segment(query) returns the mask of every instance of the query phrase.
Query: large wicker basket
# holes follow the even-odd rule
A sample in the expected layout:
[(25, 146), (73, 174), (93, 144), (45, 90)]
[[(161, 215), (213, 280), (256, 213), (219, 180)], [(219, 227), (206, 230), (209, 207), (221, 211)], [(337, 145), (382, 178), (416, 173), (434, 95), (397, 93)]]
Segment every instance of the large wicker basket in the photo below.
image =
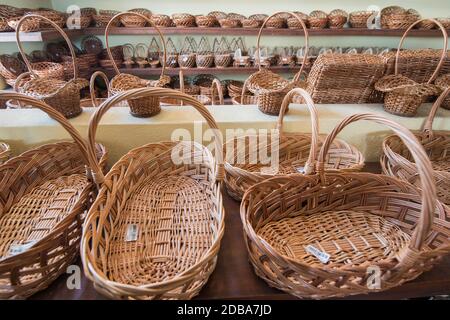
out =
[[(97, 110), (90, 127), (90, 141), (94, 140), (99, 122), (103, 115), (114, 103), (136, 97), (151, 96), (176, 98), (197, 109), (212, 129), (215, 139), (217, 161), (207, 148), (198, 143), (186, 141), (153, 143), (131, 150), (114, 165), (104, 179), (104, 185), (89, 212), (84, 227), (81, 248), (83, 264), (86, 276), (93, 282), (97, 291), (111, 298), (120, 299), (189, 299), (198, 294), (215, 268), (221, 240), (224, 232), (224, 216), (220, 191), (223, 172), (220, 141), (217, 124), (207, 109), (195, 99), (172, 89), (160, 88), (146, 88), (125, 92), (112, 98)], [(181, 155), (181, 159), (175, 158), (171, 155)]]
[[(115, 95), (127, 90), (152, 86), (162, 87), (171, 82), (169, 77), (165, 75), (166, 57), (166, 43), (163, 36), (158, 27), (154, 26), (152, 21), (146, 16), (142, 14), (134, 12), (124, 12), (118, 14), (111, 19), (105, 30), (105, 41), (107, 50), (109, 57), (113, 64), (116, 75), (111, 79), (110, 86), (111, 95)], [(109, 31), (115, 20), (127, 15), (136, 16), (146, 21), (151, 26), (155, 28), (160, 38), (163, 49), (162, 70), (159, 80), (155, 81), (144, 80), (136, 76), (120, 72), (114, 60), (109, 44)], [(128, 100), (128, 105), (130, 106), (131, 114), (136, 117), (150, 117), (158, 114), (161, 110), (159, 98), (147, 96), (140, 99), (132, 99)]]
[[(443, 102), (450, 93), (450, 88), (447, 88), (440, 96), (433, 106), (421, 132), (414, 132), (416, 137), (429, 156), (432, 165), (434, 178), (436, 182), (437, 191), (437, 195), (440, 201), (450, 206), (450, 130), (446, 131), (433, 131), (432, 126), (436, 113)], [(380, 161), (385, 174), (405, 180), (419, 187), (421, 186), (420, 179), (417, 168), (411, 153), (398, 136), (393, 135), (386, 138), (383, 142), (383, 155)]]
[[(248, 135), (238, 136), (226, 142), (224, 146), (226, 154), (225, 170), (226, 172), (225, 181), (228, 193), (236, 200), (240, 200), (246, 191), (255, 184), (273, 176), (303, 172), (310, 174), (315, 165), (318, 149), (325, 137), (319, 135), (319, 129), (317, 111), (311, 98), (304, 89), (297, 88), (290, 91), (283, 100), (277, 124), (277, 132), (270, 134), (270, 141), (266, 141), (266, 137), (259, 137), (255, 135)], [(341, 140), (335, 140), (326, 158), (326, 168), (342, 171), (358, 171), (364, 166), (364, 157), (357, 149)], [(302, 96), (311, 114), (312, 128), (312, 134), (294, 133), (283, 133), (283, 119), (287, 108), (292, 99), (296, 95)], [(272, 165), (268, 166), (266, 159), (258, 159), (262, 153), (270, 157)]]
[[(258, 107), (264, 114), (277, 115), (280, 113), (280, 108), (284, 97), (290, 89), (300, 86), (300, 78), (307, 62), (308, 40), (308, 33), (307, 28), (301, 17), (294, 13), (290, 12), (278, 12), (265, 19), (259, 31), (257, 39), (256, 62), (259, 67), (259, 71), (251, 75), (247, 80), (241, 96), (245, 96), (245, 92), (247, 89), (257, 97)], [(280, 17), (280, 15), (284, 16), (287, 15), (296, 18), (303, 27), (303, 31), (305, 36), (305, 45), (306, 51), (304, 59), (300, 69), (291, 82), (278, 75), (262, 67), (260, 60), (260, 39), (265, 26), (272, 17)]]
[(10, 147), (7, 143), (1, 142), (0, 143), (0, 165), (5, 162), (9, 159), (11, 155), (11, 151)]
[[(250, 188), (244, 196), (241, 206), (241, 217), (250, 260), (257, 274), (271, 286), (301, 298), (319, 299), (362, 294), (390, 289), (413, 279), (428, 270), (450, 251), (450, 208), (436, 201), (435, 186), (432, 176), (432, 168), (425, 152), (411, 132), (396, 123), (376, 115), (362, 114), (348, 117), (335, 128), (322, 145), (318, 159), (318, 173), (309, 176), (297, 175), (279, 177), (264, 181)], [(326, 172), (324, 166), (329, 148), (336, 135), (347, 125), (358, 120), (370, 120), (390, 126), (408, 145), (416, 161), (422, 182), (423, 192), (407, 182), (388, 176), (368, 173)]]
[(17, 93), (0, 93), (1, 98), (18, 100), (44, 111), (65, 128), (76, 142), (60, 142), (43, 145), (11, 159), (5, 164), (0, 166), (0, 245), (0, 299), (23, 299), (47, 287), (60, 275), (65, 273), (68, 266), (72, 264), (79, 253), (80, 242), (84, 217), (95, 196), (96, 190), (95, 184), (91, 181), (91, 173), (89, 169), (98, 170), (106, 164), (106, 151), (101, 145), (97, 145), (96, 154), (100, 160), (99, 165), (93, 155), (88, 155), (88, 149), (85, 141), (71, 124), (57, 111), (43, 102)]

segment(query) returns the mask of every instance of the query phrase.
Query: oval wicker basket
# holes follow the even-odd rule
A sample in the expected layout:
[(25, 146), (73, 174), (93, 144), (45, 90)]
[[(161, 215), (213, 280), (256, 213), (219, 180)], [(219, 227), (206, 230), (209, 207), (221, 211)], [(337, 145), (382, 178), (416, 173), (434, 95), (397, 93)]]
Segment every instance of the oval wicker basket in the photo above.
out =
[[(40, 30), (40, 19), (38, 18), (30, 18), (25, 21), (27, 22), (22, 23), (20, 27), (20, 32), (32, 32)], [(22, 18), (23, 17), (16, 17), (8, 19), (8, 23), (9, 27), (14, 30), (17, 30), (19, 22)]]
[[(434, 104), (425, 123), (421, 132), (414, 132), (416, 137), (430, 158), (433, 170), (433, 175), (436, 182), (438, 200), (450, 206), (450, 131), (433, 131), (432, 127), (435, 116), (439, 108), (448, 96), (450, 92), (450, 88), (447, 87)], [(419, 187), (421, 187), (420, 178), (417, 172), (417, 168), (413, 158), (407, 147), (403, 144), (401, 140), (398, 136), (393, 135), (386, 138), (383, 142), (383, 155), (380, 161), (385, 174), (405, 180)]]
[[(411, 132), (392, 121), (376, 115), (363, 114), (347, 117), (328, 135), (321, 148), (318, 159), (318, 173), (309, 176), (297, 175), (278, 177), (264, 181), (250, 188), (244, 196), (241, 206), (241, 216), (248, 253), (257, 275), (264, 279), (269, 285), (301, 298), (321, 299), (361, 294), (386, 290), (400, 285), (415, 278), (438, 263), (450, 250), (450, 209), (436, 201), (431, 165), (425, 152)], [(389, 126), (399, 135), (410, 148), (418, 166), (424, 192), (404, 181), (389, 176), (366, 173), (326, 172), (324, 166), (330, 145), (338, 133), (347, 125), (358, 120), (369, 120)], [(379, 273), (380, 287), (373, 286), (368, 280), (371, 266)]]
[(360, 28), (367, 29), (367, 25), (369, 18), (373, 17), (375, 13), (374, 11), (354, 11), (349, 14), (349, 22), (351, 27), (354, 28)]
[[(226, 152), (225, 173), (225, 183), (229, 194), (236, 200), (241, 200), (243, 195), (251, 186), (268, 178), (286, 174), (293, 174), (301, 172), (311, 173), (315, 166), (318, 149), (324, 140), (324, 136), (319, 136), (319, 128), (317, 112), (311, 97), (304, 89), (297, 88), (290, 91), (283, 100), (277, 124), (277, 135), (272, 134), (269, 141), (264, 137), (259, 138), (255, 135), (238, 136), (226, 142), (223, 148)], [(341, 140), (336, 140), (327, 154), (325, 166), (328, 170), (349, 171), (359, 171), (364, 165), (364, 157), (357, 149)], [(312, 134), (294, 133), (283, 133), (283, 120), (289, 104), (296, 95), (302, 96), (311, 115), (312, 129)], [(257, 159), (263, 153), (270, 158), (272, 166), (268, 166), (266, 159)]]
[(213, 66), (214, 64), (214, 55), (208, 41), (206, 37), (202, 37), (197, 48), (196, 58), (196, 62), (197, 68), (209, 68)]
[(11, 55), (6, 54), (2, 54), (0, 57), (0, 74), (6, 81), (9, 85), (13, 85), (18, 76), (26, 71), (26, 65), (22, 61), (15, 57)]
[[(142, 14), (134, 12), (124, 12), (118, 14), (111, 19), (105, 30), (105, 43), (109, 58), (112, 62), (116, 75), (111, 80), (109, 88), (112, 96), (131, 89), (142, 88), (152, 86), (162, 87), (170, 82), (170, 78), (165, 75), (166, 63), (167, 59), (166, 54), (166, 42), (160, 30), (153, 24), (152, 20)], [(163, 58), (161, 74), (159, 80), (155, 81), (150, 81), (141, 79), (133, 75), (121, 73), (116, 64), (113, 58), (113, 54), (109, 45), (109, 36), (110, 28), (115, 20), (128, 15), (136, 16), (145, 21), (155, 28), (161, 40), (163, 47)], [(161, 111), (160, 102), (158, 98), (146, 97), (145, 98), (135, 99), (131, 99), (127, 101), (132, 115), (136, 117), (150, 117), (156, 115)]]
[[(95, 26), (98, 27), (103, 28), (107, 26), (110, 21), (116, 14), (120, 13), (119, 11), (109, 10), (100, 10), (98, 15), (93, 15), (93, 19), (95, 23)], [(115, 20), (113, 24), (113, 27), (118, 27), (120, 26), (120, 22), (119, 20)]]
[(172, 27), (176, 25), (174, 23), (170, 16), (161, 14), (153, 14), (150, 19), (154, 26), (159, 27)]
[(0, 165), (5, 162), (10, 158), (11, 154), (11, 150), (10, 146), (6, 143), (2, 142), (0, 142)]
[(19, 100), (23, 103), (41, 109), (60, 124), (76, 142), (60, 142), (48, 144), (35, 148), (9, 160), (7, 165), (0, 165), (0, 191), (4, 196), (0, 198), (0, 299), (24, 299), (39, 291), (48, 287), (57, 277), (66, 272), (67, 267), (74, 263), (79, 253), (80, 242), (84, 218), (95, 194), (96, 186), (91, 180), (91, 169), (95, 172), (106, 165), (106, 152), (103, 146), (97, 145), (95, 154), (90, 155), (85, 141), (74, 127), (60, 113), (41, 101), (16, 93), (0, 93), (1, 98)]
[(315, 10), (310, 13), (308, 19), (308, 24), (311, 29), (323, 29), (327, 27), (328, 23), (328, 17), (326, 13), (320, 10)]
[(329, 28), (334, 29), (339, 29), (343, 28), (346, 23), (347, 23), (349, 15), (346, 11), (340, 9), (336, 9), (331, 11), (328, 15), (328, 24)]
[(176, 27), (196, 27), (196, 19), (193, 15), (185, 13), (181, 13), (177, 14), (172, 14), (172, 19)]
[(217, 18), (213, 16), (207, 15), (198, 15), (195, 17), (196, 25), (201, 28), (217, 27), (219, 24)]
[[(224, 233), (224, 215), (220, 190), (223, 171), (219, 131), (216, 123), (206, 107), (193, 98), (172, 89), (160, 88), (145, 88), (122, 93), (105, 103), (97, 110), (89, 129), (89, 138), (93, 142), (101, 117), (116, 102), (152, 95), (152, 100), (168, 97), (178, 99), (198, 110), (213, 130), (217, 154), (215, 159), (207, 148), (198, 143), (189, 141), (152, 143), (131, 150), (114, 165), (104, 179), (104, 185), (101, 189), (87, 216), (81, 243), (81, 253), (85, 274), (94, 284), (95, 289), (106, 296), (116, 299), (189, 299), (198, 294), (215, 268), (221, 240)], [(176, 159), (171, 156), (181, 150), (185, 150), (182, 159)]]

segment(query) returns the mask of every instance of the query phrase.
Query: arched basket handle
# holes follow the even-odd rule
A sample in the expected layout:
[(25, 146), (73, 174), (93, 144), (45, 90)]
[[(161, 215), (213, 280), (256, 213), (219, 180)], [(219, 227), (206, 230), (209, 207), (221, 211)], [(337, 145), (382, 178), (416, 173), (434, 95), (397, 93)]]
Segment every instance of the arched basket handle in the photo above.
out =
[(447, 87), (441, 94), (438, 98), (433, 105), (427, 118), (424, 123), (422, 128), (423, 132), (427, 133), (430, 137), (433, 137), (433, 133), (432, 126), (437, 112), (440, 107), (444, 101), (448, 96), (450, 92), (450, 87)]
[(94, 107), (98, 107), (100, 105), (99, 104), (95, 95), (95, 82), (96, 78), (100, 76), (104, 81), (105, 83), (108, 95), (108, 97), (110, 96), (109, 85), (109, 80), (105, 73), (104, 73), (100, 71), (95, 71), (97, 72), (93, 73), (90, 79), (90, 93), (92, 104)]

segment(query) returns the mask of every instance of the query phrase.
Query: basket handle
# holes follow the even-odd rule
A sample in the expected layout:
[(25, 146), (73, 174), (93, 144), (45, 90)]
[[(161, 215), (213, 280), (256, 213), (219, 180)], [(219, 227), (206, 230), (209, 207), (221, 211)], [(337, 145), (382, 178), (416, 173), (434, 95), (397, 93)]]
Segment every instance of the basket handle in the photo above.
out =
[(161, 40), (163, 48), (163, 55), (164, 59), (163, 60), (161, 73), (160, 78), (164, 77), (166, 66), (166, 45), (164, 37), (159, 28), (155, 26), (153, 22), (148, 17), (136, 12), (126, 11), (128, 12), (123, 12), (116, 15), (112, 17), (105, 29), (105, 42), (108, 55), (112, 63), (114, 69), (117, 75), (119, 75), (120, 71), (118, 68), (116, 63), (113, 58), (111, 50), (109, 44), (109, 36), (110, 30), (113, 25), (114, 21), (122, 16), (127, 15), (133, 15), (141, 18), (146, 20), (149, 24), (151, 26), (156, 30)]
[(136, 53), (135, 52), (135, 48), (132, 44), (128, 43), (122, 46), (122, 52), (125, 58), (125, 51), (128, 50), (131, 52), (131, 61), (134, 57), (135, 58)]
[[(215, 141), (216, 155), (215, 153), (216, 163), (216, 181), (222, 181), (224, 177), (224, 171), (222, 141), (218, 126), (214, 118), (205, 106), (193, 97), (173, 89), (154, 87), (148, 87), (129, 90), (113, 96), (109, 98), (101, 104), (92, 117), (89, 126), (89, 144), (90, 156), (94, 155), (95, 147), (95, 137), (99, 123), (104, 114), (114, 105), (122, 101), (146, 97), (168, 97), (178, 99), (189, 105), (194, 107), (203, 117), (206, 121), (208, 125), (213, 131)], [(93, 176), (95, 183), (103, 183), (104, 179), (104, 176), (101, 170), (97, 170)]]
[(437, 77), (447, 55), (448, 39), (448, 35), (446, 30), (442, 24), (438, 21), (429, 17), (428, 19), (421, 19), (413, 23), (409, 27), (404, 33), (401, 39), (396, 53), (395, 60), (395, 75), (399, 74), (398, 73), (398, 62), (401, 50), (405, 39), (408, 34), (415, 26), (423, 21), (427, 20), (431, 21), (438, 26), (441, 31), (444, 38), (443, 45), (443, 50), (438, 64), (434, 72), (430, 78), (427, 83), (429, 84)]
[(450, 87), (447, 87), (434, 103), (426, 120), (424, 123), (422, 130), (426, 133), (431, 137), (433, 137), (433, 134), (432, 125), (438, 109), (439, 109), (444, 100), (446, 99), (450, 92)]
[(98, 76), (100, 76), (104, 81), (105, 82), (108, 95), (108, 97), (110, 96), (109, 85), (109, 80), (106, 75), (106, 74), (100, 71), (95, 71), (97, 72), (93, 73), (90, 79), (90, 90), (91, 100), (94, 107), (98, 107), (99, 105), (97, 99), (95, 95), (95, 81)]
[(16, 28), (16, 40), (18, 48), (29, 71), (33, 77), (38, 78), (38, 76), (33, 70), (30, 62), (27, 56), (24, 51), (22, 44), (20, 40), (20, 28), (23, 23), (29, 18), (37, 18), (45, 21), (51, 25), (59, 32), (66, 42), (72, 57), (73, 75), (74, 80), (78, 78), (78, 69), (76, 63), (76, 57), (75, 50), (71, 41), (68, 37), (64, 30), (59, 27), (56, 23), (49, 19), (45, 17), (35, 14), (28, 14), (21, 18)]
[(314, 171), (316, 160), (317, 153), (319, 148), (319, 125), (317, 109), (309, 93), (305, 90), (301, 88), (295, 88), (290, 90), (284, 98), (281, 107), (277, 123), (277, 129), (281, 138), (283, 130), (283, 122), (285, 113), (287, 108), (292, 101), (292, 98), (296, 95), (300, 95), (305, 101), (311, 117), (312, 134), (311, 135), (311, 146), (309, 155), (307, 161), (305, 165), (305, 174), (312, 174)]
[(219, 105), (224, 105), (223, 90), (221, 83), (218, 79), (213, 79), (213, 81), (211, 87), (212, 96), (211, 99), (212, 103), (210, 104), (215, 105), (215, 93), (217, 90), (217, 94), (219, 99)]
[(300, 78), (303, 70), (307, 62), (308, 56), (309, 46), (308, 42), (309, 34), (307, 28), (305, 24), (298, 14), (291, 12), (276, 12), (265, 19), (258, 33), (257, 40), (257, 47), (256, 62), (260, 71), (262, 68), (260, 61), (260, 39), (265, 26), (270, 19), (282, 13), (286, 13), (290, 15), (298, 20), (302, 26), (304, 32), (305, 42), (305, 52), (302, 64), (300, 69), (293, 79), (293, 82), (297, 82)]
[(354, 122), (362, 120), (367, 120), (375, 122), (379, 124), (385, 125), (394, 131), (408, 148), (415, 161), (420, 178), (422, 194), (422, 204), (420, 218), (410, 240), (408, 249), (403, 253), (399, 259), (400, 265), (406, 266), (417, 257), (417, 253), (421, 248), (427, 236), (433, 222), (434, 216), (434, 211), (437, 203), (436, 196), (436, 190), (431, 163), (425, 151), (415, 136), (406, 128), (395, 122), (378, 115), (372, 114), (356, 114), (346, 118), (334, 128), (325, 140), (320, 151), (318, 161), (318, 172), (322, 182), (326, 182), (325, 165), (325, 157), (328, 152), (332, 142), (343, 128)]

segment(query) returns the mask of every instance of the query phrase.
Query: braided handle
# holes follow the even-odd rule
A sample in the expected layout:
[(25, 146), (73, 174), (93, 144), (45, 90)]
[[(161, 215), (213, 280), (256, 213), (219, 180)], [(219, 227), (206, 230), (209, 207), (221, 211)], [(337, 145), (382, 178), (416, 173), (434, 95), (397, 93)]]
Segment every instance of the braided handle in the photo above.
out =
[(400, 259), (400, 263), (408, 264), (414, 256), (421, 248), (428, 234), (433, 222), (435, 206), (436, 206), (436, 188), (433, 176), (433, 170), (427, 154), (415, 136), (407, 129), (401, 125), (395, 122), (380, 116), (372, 114), (356, 114), (345, 118), (340, 124), (339, 123), (327, 137), (320, 151), (318, 161), (318, 171), (321, 181), (326, 182), (325, 167), (325, 157), (329, 150), (331, 144), (338, 134), (345, 127), (354, 122), (362, 120), (369, 120), (389, 127), (397, 134), (408, 148), (414, 158), (421, 181), (422, 203), (420, 218), (411, 238), (408, 249)]
[(66, 42), (69, 48), (72, 57), (73, 75), (73, 79), (78, 79), (78, 69), (76, 65), (76, 57), (75, 50), (70, 39), (68, 37), (64, 30), (59, 27), (56, 23), (49, 19), (45, 17), (35, 14), (28, 14), (21, 18), (16, 28), (16, 41), (20, 52), (27, 67), (29, 71), (33, 77), (38, 78), (37, 74), (33, 70), (30, 62), (27, 56), (24, 51), (22, 44), (20, 40), (20, 27), (27, 19), (32, 18), (37, 18), (45, 21), (51, 25), (59, 32)]
[(109, 34), (110, 30), (113, 25), (114, 21), (122, 16), (127, 15), (133, 15), (141, 18), (146, 20), (149, 24), (151, 26), (156, 30), (161, 40), (163, 48), (163, 55), (164, 59), (163, 60), (161, 73), (160, 77), (162, 78), (164, 76), (166, 67), (166, 45), (164, 37), (159, 28), (155, 26), (153, 22), (148, 17), (136, 12), (131, 12), (123, 12), (116, 15), (111, 19), (106, 27), (105, 32), (105, 42), (108, 55), (113, 65), (114, 70), (118, 74), (120, 74), (120, 70), (119, 70), (115, 61), (113, 58), (111, 50), (109, 44)]
[[(221, 181), (224, 176), (223, 154), (222, 147), (222, 141), (218, 126), (212, 115), (204, 105), (194, 98), (188, 95), (176, 90), (165, 88), (153, 87), (151, 88), (140, 88), (122, 92), (109, 98), (104, 102), (100, 106), (96, 111), (90, 121), (89, 128), (89, 144), (90, 154), (94, 154), (95, 146), (95, 137), (99, 123), (104, 114), (114, 105), (125, 100), (149, 97), (166, 97), (178, 99), (195, 108), (203, 117), (206, 121), (208, 125), (213, 131), (215, 142), (216, 152), (215, 156), (216, 160), (216, 180)], [(94, 181), (101, 184), (104, 180), (104, 174), (100, 171), (96, 171), (94, 177)]]
[(106, 74), (100, 71), (95, 71), (97, 72), (93, 73), (90, 79), (90, 94), (92, 103), (94, 107), (98, 107), (99, 105), (97, 99), (95, 95), (95, 81), (98, 76), (100, 76), (104, 81), (105, 82), (108, 95), (108, 97), (110, 96), (109, 85), (109, 80), (106, 75)]
[(405, 39), (408, 34), (415, 26), (423, 21), (427, 20), (431, 21), (438, 26), (442, 33), (444, 39), (443, 44), (443, 50), (438, 64), (434, 72), (430, 78), (427, 83), (430, 84), (437, 76), (443, 64), (447, 54), (448, 41), (448, 37), (447, 32), (443, 25), (438, 21), (434, 19), (422, 19), (413, 23), (409, 27), (404, 33), (401, 39), (396, 53), (395, 62), (395, 75), (399, 74), (398, 73), (398, 63), (400, 52), (402, 48)]
[(433, 137), (433, 133), (432, 126), (434, 120), (438, 109), (439, 109), (441, 105), (450, 93), (450, 87), (447, 87), (434, 103), (426, 120), (423, 125), (423, 129), (422, 130), (427, 133), (431, 137)]
[(277, 129), (281, 138), (282, 133), (284, 116), (287, 108), (292, 101), (292, 98), (296, 95), (302, 96), (310, 113), (311, 119), (312, 132), (311, 137), (311, 144), (309, 156), (307, 161), (305, 165), (305, 174), (312, 174), (314, 171), (317, 153), (319, 146), (319, 126), (318, 115), (317, 110), (310, 94), (305, 90), (301, 88), (293, 88), (284, 98), (281, 107), (277, 123)]
[(257, 49), (256, 62), (260, 71), (262, 68), (260, 61), (260, 39), (264, 28), (268, 21), (275, 16), (286, 13), (290, 15), (298, 20), (302, 26), (304, 34), (305, 40), (305, 52), (302, 64), (300, 69), (293, 79), (293, 82), (297, 82), (300, 78), (303, 70), (307, 62), (308, 56), (309, 46), (308, 42), (309, 34), (307, 28), (305, 24), (298, 14), (291, 12), (276, 12), (270, 16), (265, 19), (258, 33), (257, 40)]

